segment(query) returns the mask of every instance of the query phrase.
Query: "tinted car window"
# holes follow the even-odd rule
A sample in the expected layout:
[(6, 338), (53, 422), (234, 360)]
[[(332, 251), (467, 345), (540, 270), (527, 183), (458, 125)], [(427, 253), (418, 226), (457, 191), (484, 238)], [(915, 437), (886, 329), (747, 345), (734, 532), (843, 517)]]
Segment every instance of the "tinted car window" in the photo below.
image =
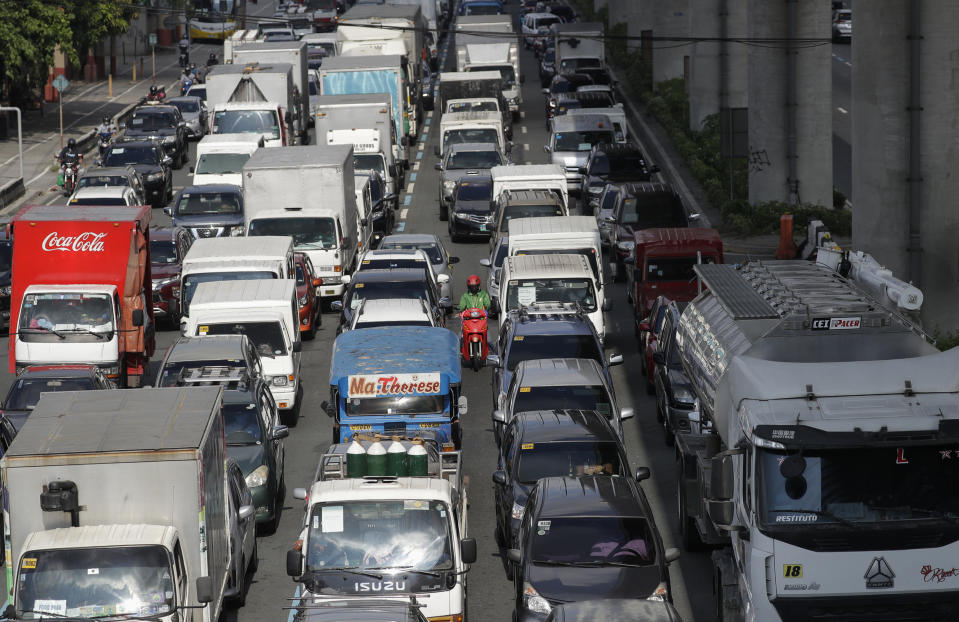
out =
[(151, 263), (156, 264), (173, 264), (177, 263), (179, 259), (176, 246), (172, 240), (151, 240), (150, 247), (150, 253)]
[(44, 378), (26, 378), (18, 381), (9, 395), (4, 408), (11, 410), (24, 410), (33, 409), (40, 398), (41, 393), (48, 392), (71, 391), (89, 390), (94, 388), (92, 380), (88, 378), (66, 378), (62, 379)]
[(617, 443), (610, 441), (590, 442), (579, 442), (522, 443), (518, 456), (517, 469), (517, 478), (521, 483), (534, 484), (539, 478), (558, 476), (576, 476), (600, 474), (613, 475), (622, 474), (622, 470)]
[(603, 358), (595, 337), (590, 335), (525, 335), (515, 337), (509, 349), (508, 359), (504, 364), (509, 371), (514, 371), (517, 365), (522, 361), (555, 358), (581, 358), (592, 359), (602, 363)]
[(569, 562), (581, 562), (586, 563), (608, 561), (637, 566), (651, 565), (655, 559), (655, 549), (654, 540), (647, 521), (640, 517), (551, 517), (546, 525), (541, 521), (533, 537), (531, 559), (534, 564), (538, 561)]
[(522, 386), (517, 394), (513, 408), (513, 412), (521, 412), (535, 410), (571, 409), (595, 410), (610, 418), (612, 412), (611, 401), (604, 387), (600, 385), (593, 386), (550, 386), (530, 387)]

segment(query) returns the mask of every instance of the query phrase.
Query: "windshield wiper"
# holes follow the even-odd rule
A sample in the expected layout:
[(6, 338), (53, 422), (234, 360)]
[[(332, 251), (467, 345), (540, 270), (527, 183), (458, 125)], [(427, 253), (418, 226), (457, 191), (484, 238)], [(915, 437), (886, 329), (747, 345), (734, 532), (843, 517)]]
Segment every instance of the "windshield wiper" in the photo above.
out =
[(32, 331), (39, 331), (51, 333), (55, 335), (62, 340), (65, 339), (65, 335), (62, 333), (51, 327), (39, 327), (29, 327), (25, 330)]
[[(768, 510), (771, 512), (798, 513), (805, 514), (811, 514), (820, 517), (827, 518), (843, 525), (862, 529), (863, 525), (838, 516), (831, 512), (823, 510), (800, 509), (794, 508), (781, 508), (779, 509)], [(815, 523), (805, 523), (808, 524), (817, 524)]]
[(408, 572), (427, 575), (436, 578), (441, 578), (441, 573), (431, 571), (416, 569), (411, 566), (400, 566), (390, 568), (384, 567), (374, 568), (372, 569), (379, 570), (400, 570), (404, 572)]
[(379, 580), (383, 580), (383, 575), (367, 571), (367, 569), (361, 569), (357, 566), (358, 567), (352, 567), (330, 568), (327, 570), (334, 571), (339, 570), (370, 577)]
[(106, 331), (95, 331), (91, 329), (75, 327), (70, 329), (64, 329), (64, 332), (79, 333), (84, 333), (92, 335), (99, 337), (105, 338), (114, 331), (110, 330)]
[(602, 565), (602, 562), (592, 561), (567, 561), (545, 560), (533, 560), (533, 564), (556, 566), (573, 567), (586, 567)]

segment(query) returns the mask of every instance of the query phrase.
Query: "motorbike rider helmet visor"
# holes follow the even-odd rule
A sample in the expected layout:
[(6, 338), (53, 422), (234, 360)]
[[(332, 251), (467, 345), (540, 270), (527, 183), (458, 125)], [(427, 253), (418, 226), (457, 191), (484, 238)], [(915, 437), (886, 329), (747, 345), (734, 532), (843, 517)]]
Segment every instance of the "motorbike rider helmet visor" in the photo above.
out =
[(73, 149), (76, 147), (76, 140), (73, 138), (69, 138), (67, 144), (68, 148)]
[(472, 294), (476, 294), (480, 291), (481, 282), (480, 278), (475, 274), (469, 276), (467, 280), (467, 285), (468, 291)]

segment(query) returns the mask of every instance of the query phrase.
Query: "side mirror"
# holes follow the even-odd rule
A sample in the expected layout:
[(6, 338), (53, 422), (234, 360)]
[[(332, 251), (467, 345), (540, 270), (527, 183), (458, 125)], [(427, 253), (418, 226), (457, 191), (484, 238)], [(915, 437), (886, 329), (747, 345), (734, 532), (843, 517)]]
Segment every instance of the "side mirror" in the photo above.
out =
[(602, 311), (607, 312), (611, 310), (612, 306), (612, 300), (609, 298), (604, 298), (601, 308), (602, 308)]
[(292, 344), (292, 350), (294, 353), (298, 353), (302, 351), (302, 343), (301, 341), (297, 341)]
[(608, 365), (611, 366), (621, 365), (624, 361), (623, 354), (610, 354), (608, 360)]
[(168, 206), (163, 208), (163, 213), (172, 218), (172, 207)]
[(730, 500), (707, 499), (706, 507), (707, 513), (718, 530), (725, 531), (734, 531), (733, 527), (735, 512), (734, 502)]
[(283, 425), (274, 426), (271, 432), (271, 440), (278, 440), (289, 437), (289, 430), (287, 426)]
[(666, 365), (665, 357), (662, 352), (658, 351), (653, 353), (653, 362), (658, 365)]
[(448, 297), (443, 297), (439, 299), (438, 304), (439, 308), (448, 309), (452, 307), (452, 300)]
[(465, 416), (468, 412), (468, 398), (462, 395), (458, 397), (457, 404), (457, 411), (459, 416)]
[(489, 267), (491, 266), (491, 261), (487, 258), (481, 258), (479, 261), (480, 265), (488, 268)]
[(698, 220), (702, 217), (700, 213), (692, 213), (688, 215), (689, 220), (694, 220), (692, 221)]
[(340, 280), (342, 284), (349, 284), (351, 281), (351, 275), (347, 274), (345, 274), (340, 276)]
[(506, 153), (510, 154), (512, 151), (514, 146), (512, 141), (507, 141), (506, 144), (506, 150), (505, 148)]
[(360, 223), (361, 226), (364, 227), (368, 226), (368, 219), (366, 218), (361, 218)]
[(649, 467), (638, 467), (635, 474), (635, 479), (638, 483), (650, 478), (651, 473)]
[(167, 166), (171, 165), (173, 161), (171, 157), (169, 156), (164, 156), (161, 161), (162, 164)]
[(328, 401), (325, 400), (321, 402), (321, 408), (327, 415), (331, 417), (334, 415), (334, 411), (331, 405)]
[(301, 500), (306, 500), (307, 496), (307, 492), (305, 488), (293, 488), (293, 495), (294, 499)]
[(339, 312), (343, 311), (343, 302), (338, 300), (336, 301), (331, 302), (330, 306), (333, 311)]
[(287, 125), (292, 124), (293, 117), (292, 116), (291, 111), (287, 110), (284, 115), (284, 120)]
[(475, 563), (477, 558), (477, 547), (475, 538), (469, 537), (467, 538), (463, 538), (460, 542), (460, 550), (463, 563), (470, 564)]
[(293, 549), (287, 551), (286, 564), (286, 570), (288, 575), (292, 577), (299, 577), (302, 573), (303, 559), (303, 555), (301, 551)]
[(630, 419), (634, 417), (635, 413), (634, 409), (631, 407), (624, 407), (620, 409), (620, 421)]
[(518, 549), (507, 549), (507, 558), (509, 562), (513, 563), (518, 565), (522, 563), (522, 552)]
[(608, 224), (616, 224), (616, 220), (614, 217), (608, 216), (603, 219), (604, 222)]
[(451, 265), (455, 264), (460, 262), (460, 258), (457, 256), (449, 256), (448, 259), (448, 264)]
[(549, 95), (549, 88), (542, 88), (541, 91), (544, 95)]
[(144, 310), (140, 309), (136, 309), (132, 311), (132, 322), (133, 326), (139, 327), (144, 325)]
[(544, 145), (544, 147), (543, 148), (545, 153), (551, 153), (551, 147), (550, 149), (549, 145)]
[(492, 480), (494, 484), (498, 485), (503, 486), (507, 485), (507, 477), (505, 471), (501, 470), (497, 470), (492, 473)]
[(434, 166), (435, 170), (442, 171), (443, 169), (442, 163), (440, 162), (436, 162)]
[(437, 275), (437, 283), (442, 284), (448, 283), (450, 279), (450, 275), (443, 273), (445, 274), (441, 274)]
[(667, 548), (664, 553), (664, 561), (668, 564), (679, 559), (681, 553), (679, 548)]
[(725, 454), (712, 457), (710, 479), (709, 498), (714, 500), (725, 501), (733, 498), (734, 494), (735, 482), (732, 456), (728, 454)]
[(238, 510), (238, 520), (242, 521), (246, 520), (255, 515), (255, 507), (251, 505), (242, 505)]
[(577, 169), (580, 174), (585, 175), (587, 172), (587, 170), (585, 166), (579, 166), (581, 167), (577, 167)]
[(434, 148), (434, 154), (436, 157), (440, 157), (441, 153), (440, 152), (440, 147), (437, 145), (435, 145)]
[(500, 367), (501, 363), (499, 356), (495, 354), (488, 354), (485, 363), (486, 367)]
[(400, 140), (401, 147), (402, 146), (408, 146), (409, 142), (408, 137), (406, 136), (402, 136)]
[(197, 601), (201, 603), (208, 603), (213, 601), (213, 582), (212, 578), (208, 576), (198, 577), (195, 584)]
[(195, 168), (194, 166), (190, 166), (188, 170), (190, 175), (193, 175), (195, 172)]
[(507, 422), (505, 412), (499, 409), (495, 409), (492, 413), (492, 419), (494, 422), (501, 423), (505, 425)]

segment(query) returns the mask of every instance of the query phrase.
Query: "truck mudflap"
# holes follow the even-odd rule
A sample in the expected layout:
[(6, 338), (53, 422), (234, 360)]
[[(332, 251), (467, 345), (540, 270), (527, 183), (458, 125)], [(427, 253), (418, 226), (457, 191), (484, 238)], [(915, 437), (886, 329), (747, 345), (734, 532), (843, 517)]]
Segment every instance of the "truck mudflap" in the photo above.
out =
[(124, 362), (126, 381), (127, 388), (138, 388), (142, 386), (142, 379), (146, 372), (149, 361), (149, 359), (137, 353), (127, 353)]
[(723, 622), (744, 622), (745, 618), (743, 603), (740, 592), (737, 566), (729, 549), (721, 549), (713, 552), (711, 557), (713, 564), (713, 591), (716, 602), (716, 619)]

